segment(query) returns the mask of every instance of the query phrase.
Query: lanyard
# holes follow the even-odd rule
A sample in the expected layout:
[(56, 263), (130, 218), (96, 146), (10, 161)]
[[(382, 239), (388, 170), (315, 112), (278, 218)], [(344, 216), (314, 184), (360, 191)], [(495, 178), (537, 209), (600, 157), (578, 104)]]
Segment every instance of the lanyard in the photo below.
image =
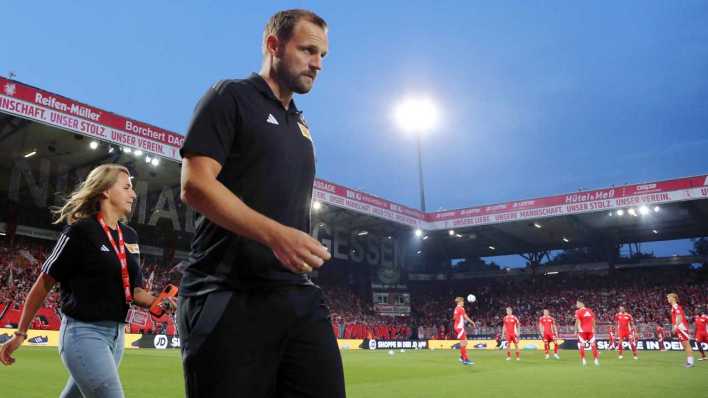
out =
[(125, 244), (121, 228), (119, 224), (117, 224), (118, 238), (118, 246), (117, 246), (108, 226), (105, 222), (101, 213), (98, 213), (97, 218), (102, 227), (116, 254), (121, 265), (121, 278), (126, 301), (127, 305), (132, 302), (132, 294), (130, 288), (130, 283), (127, 262), (127, 257), (125, 251)]

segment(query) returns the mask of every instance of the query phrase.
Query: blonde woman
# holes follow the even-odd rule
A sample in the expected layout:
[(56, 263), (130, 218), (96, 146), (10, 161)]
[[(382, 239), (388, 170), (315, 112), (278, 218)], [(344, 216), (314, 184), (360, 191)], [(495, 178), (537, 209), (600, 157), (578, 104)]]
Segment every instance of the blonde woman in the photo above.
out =
[[(124, 396), (117, 370), (122, 356), (124, 345), (124, 323), (130, 303), (149, 308), (156, 298), (141, 288), (142, 280), (139, 265), (138, 233), (125, 224), (136, 197), (127, 168), (114, 164), (105, 164), (94, 168), (77, 190), (71, 194), (64, 206), (55, 211), (56, 223), (67, 222), (54, 248), (42, 267), (42, 271), (27, 296), (18, 328), (11, 340), (0, 347), (0, 362), (8, 366), (16, 362), (12, 355), (26, 338), (29, 325), (51, 289), (58, 282), (60, 286), (63, 318), (60, 330), (59, 352), (70, 377), (60, 396), (64, 398), (75, 397), (111, 398)], [(174, 309), (174, 301), (169, 302), (170, 311)]]

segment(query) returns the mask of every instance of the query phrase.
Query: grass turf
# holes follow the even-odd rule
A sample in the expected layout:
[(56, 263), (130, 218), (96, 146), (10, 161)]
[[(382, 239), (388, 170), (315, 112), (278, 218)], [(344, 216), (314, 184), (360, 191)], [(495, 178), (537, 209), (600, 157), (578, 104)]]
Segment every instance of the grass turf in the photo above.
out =
[[(708, 391), (708, 361), (696, 362), (696, 368), (683, 369), (684, 353), (674, 352), (641, 352), (639, 361), (631, 360), (631, 354), (619, 361), (615, 352), (603, 352), (599, 369), (590, 363), (585, 369), (580, 366), (577, 351), (561, 351), (561, 360), (544, 360), (541, 352), (523, 352), (521, 361), (505, 361), (503, 353), (496, 351), (471, 351), (471, 358), (477, 362), (475, 366), (464, 367), (458, 363), (456, 351), (422, 350), (390, 353), (386, 351), (343, 351), (348, 398), (398, 397), (417, 398), (469, 396), (514, 398), (593, 397), (701, 397)], [(0, 396), (8, 398), (57, 397), (68, 377), (55, 348), (24, 347), (15, 354), (17, 361), (13, 366), (0, 368)], [(175, 350), (127, 350), (119, 371), (127, 397), (180, 397), (184, 395), (179, 353)]]

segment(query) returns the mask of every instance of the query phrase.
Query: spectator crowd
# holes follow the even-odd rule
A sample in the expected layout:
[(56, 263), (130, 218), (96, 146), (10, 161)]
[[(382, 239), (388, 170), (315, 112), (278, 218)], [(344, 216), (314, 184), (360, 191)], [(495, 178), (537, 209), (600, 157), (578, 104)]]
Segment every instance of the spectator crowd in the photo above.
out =
[[(597, 314), (599, 323), (604, 326), (611, 323), (619, 305), (624, 305), (640, 327), (640, 332), (648, 337), (658, 323), (668, 326), (670, 314), (664, 295), (671, 291), (678, 293), (682, 304), (689, 315), (693, 315), (699, 306), (708, 303), (708, 284), (702, 274), (681, 266), (672, 268), (619, 270), (610, 275), (586, 274), (562, 274), (543, 276), (481, 278), (470, 280), (410, 282), (411, 314), (405, 317), (382, 316), (375, 313), (370, 295), (364, 296), (345, 284), (339, 285), (322, 285), (326, 300), (331, 312), (333, 331), (338, 338), (353, 339), (445, 339), (452, 338), (450, 331), (454, 297), (474, 293), (479, 300), (466, 306), (468, 314), (476, 321), (476, 327), (468, 330), (470, 334), (493, 336), (501, 330), (501, 323), (507, 306), (511, 307), (521, 322), (523, 334), (536, 334), (537, 321), (543, 309), (548, 309), (555, 318), (562, 334), (572, 332), (576, 299), (580, 298)], [(6, 314), (0, 321), (0, 326), (12, 325), (26, 296), (37, 277), (54, 242), (17, 236), (11, 244), (7, 239), (0, 239), (0, 314)], [(177, 284), (180, 276), (171, 271), (171, 266), (162, 265), (158, 257), (142, 256), (143, 280), (147, 288), (156, 293), (169, 283)], [(132, 332), (158, 332), (175, 333), (172, 319), (149, 319), (149, 322), (129, 326)], [(60, 317), (58, 291), (56, 287), (46, 301), (44, 308)], [(41, 322), (34, 322), (33, 327), (48, 327)], [(607, 329), (601, 326), (598, 332), (602, 334)], [(14, 314), (11, 320), (8, 312)]]

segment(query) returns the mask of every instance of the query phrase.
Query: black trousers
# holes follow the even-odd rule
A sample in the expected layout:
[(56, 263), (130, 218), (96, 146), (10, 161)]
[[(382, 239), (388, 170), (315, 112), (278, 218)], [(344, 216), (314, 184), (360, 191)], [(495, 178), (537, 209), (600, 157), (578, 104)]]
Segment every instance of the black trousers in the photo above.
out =
[(236, 397), (263, 398), (278, 397), (345, 398), (345, 390), (341, 357), (321, 290), (314, 286), (294, 286), (277, 290), (245, 292), (222, 291), (194, 297), (181, 297), (178, 312), (178, 326), (180, 335), (186, 394), (188, 398), (219, 398)]

